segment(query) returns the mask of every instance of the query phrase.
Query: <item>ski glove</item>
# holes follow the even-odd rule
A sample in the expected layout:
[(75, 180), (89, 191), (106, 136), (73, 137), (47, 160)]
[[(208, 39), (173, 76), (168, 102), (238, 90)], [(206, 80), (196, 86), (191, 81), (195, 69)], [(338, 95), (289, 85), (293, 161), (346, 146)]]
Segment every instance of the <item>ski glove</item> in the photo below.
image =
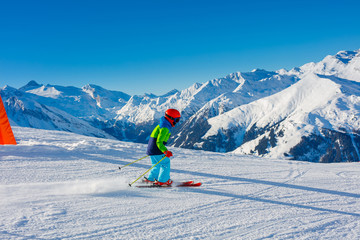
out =
[(173, 156), (172, 152), (170, 151), (165, 151), (164, 154), (167, 155), (165, 156), (169, 158)]

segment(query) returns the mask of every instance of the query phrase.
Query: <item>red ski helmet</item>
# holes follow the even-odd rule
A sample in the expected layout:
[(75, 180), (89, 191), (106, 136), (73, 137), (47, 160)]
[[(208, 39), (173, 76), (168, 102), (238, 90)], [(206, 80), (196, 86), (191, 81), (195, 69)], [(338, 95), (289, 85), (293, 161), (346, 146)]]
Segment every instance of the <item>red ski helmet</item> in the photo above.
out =
[(167, 109), (165, 113), (165, 117), (173, 126), (177, 123), (178, 123), (181, 117), (181, 115), (179, 111), (175, 109)]

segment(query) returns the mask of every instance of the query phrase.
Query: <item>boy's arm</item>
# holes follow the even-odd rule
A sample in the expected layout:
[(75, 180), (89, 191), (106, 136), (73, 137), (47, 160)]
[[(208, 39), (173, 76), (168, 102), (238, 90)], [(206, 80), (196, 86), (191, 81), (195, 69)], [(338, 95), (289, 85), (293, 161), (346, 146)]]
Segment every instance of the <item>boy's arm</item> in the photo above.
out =
[(167, 142), (169, 138), (170, 134), (169, 135), (169, 131), (165, 126), (164, 128), (160, 128), (160, 131), (158, 135), (156, 143), (159, 149), (163, 152), (167, 151), (167, 149), (164, 144), (164, 142)]

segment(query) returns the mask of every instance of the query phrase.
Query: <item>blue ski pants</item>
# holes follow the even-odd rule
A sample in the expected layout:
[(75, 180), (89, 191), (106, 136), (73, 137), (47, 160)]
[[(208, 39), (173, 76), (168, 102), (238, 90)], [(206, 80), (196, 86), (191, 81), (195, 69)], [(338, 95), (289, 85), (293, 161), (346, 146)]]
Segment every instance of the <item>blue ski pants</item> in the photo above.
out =
[(158, 165), (157, 163), (166, 155), (151, 155), (150, 157), (153, 167), (156, 163), (157, 164), (150, 172), (148, 178), (148, 180), (153, 181), (158, 180), (156, 181), (163, 182), (167, 182), (170, 178), (170, 159), (167, 157), (165, 157)]

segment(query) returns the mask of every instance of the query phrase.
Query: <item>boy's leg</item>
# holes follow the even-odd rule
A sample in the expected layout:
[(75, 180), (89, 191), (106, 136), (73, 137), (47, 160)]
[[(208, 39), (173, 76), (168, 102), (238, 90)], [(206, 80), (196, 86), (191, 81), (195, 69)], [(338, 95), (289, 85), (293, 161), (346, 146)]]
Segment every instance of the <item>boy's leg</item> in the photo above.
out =
[(159, 165), (161, 165), (159, 170), (159, 174), (158, 181), (161, 182), (167, 182), (170, 178), (170, 160), (167, 156)]
[[(152, 169), (149, 174), (148, 179), (149, 181), (153, 181), (158, 180), (160, 168), (160, 167), (161, 162), (160, 164), (159, 164)], [(153, 166), (161, 160), (163, 155), (154, 155), (150, 156), (150, 157), (152, 165)]]

